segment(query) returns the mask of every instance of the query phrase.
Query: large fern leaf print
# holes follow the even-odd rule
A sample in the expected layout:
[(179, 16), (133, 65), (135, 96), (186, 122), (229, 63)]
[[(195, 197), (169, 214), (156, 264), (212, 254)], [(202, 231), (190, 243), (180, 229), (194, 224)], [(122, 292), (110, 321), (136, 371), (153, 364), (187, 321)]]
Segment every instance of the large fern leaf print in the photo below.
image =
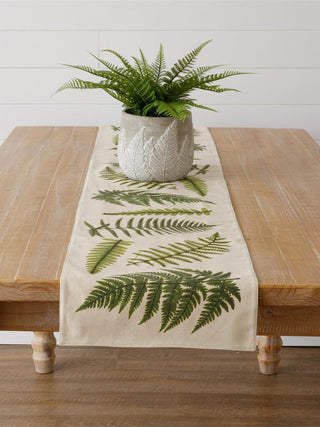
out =
[(214, 254), (218, 254), (229, 251), (228, 241), (220, 236), (218, 232), (204, 239), (201, 237), (196, 241), (187, 240), (183, 242), (174, 243), (170, 243), (167, 245), (159, 245), (158, 247), (145, 250), (141, 250), (133, 255), (128, 261), (128, 265), (132, 265), (147, 264), (152, 266), (157, 265), (164, 267), (168, 264), (177, 265), (181, 262), (193, 263), (195, 261), (201, 261), (204, 259), (210, 259)]
[(97, 308), (111, 310), (118, 307), (120, 312), (127, 310), (129, 319), (140, 306), (144, 304), (143, 315), (138, 324), (143, 324), (160, 312), (161, 316), (159, 331), (166, 332), (179, 325), (188, 319), (197, 307), (201, 306), (202, 310), (198, 319), (191, 332), (193, 333), (210, 323), (223, 312), (235, 309), (236, 301), (241, 301), (240, 291), (230, 273), (217, 272), (183, 269), (177, 270), (165, 270), (157, 272), (148, 272), (132, 273), (114, 276), (100, 280), (76, 312)]
[(86, 266), (89, 273), (93, 274), (97, 273), (101, 271), (106, 267), (116, 262), (119, 257), (124, 254), (131, 242), (122, 240), (105, 239), (90, 251), (87, 257), (87, 261)]

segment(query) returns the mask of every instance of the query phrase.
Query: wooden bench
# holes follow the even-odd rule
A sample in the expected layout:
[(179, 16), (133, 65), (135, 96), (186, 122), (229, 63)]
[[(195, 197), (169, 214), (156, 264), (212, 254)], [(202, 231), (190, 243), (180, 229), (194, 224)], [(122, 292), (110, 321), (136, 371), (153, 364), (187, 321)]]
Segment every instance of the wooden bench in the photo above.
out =
[[(249, 249), (259, 283), (259, 306), (258, 323), (260, 372), (267, 374), (277, 373), (281, 343), (280, 335), (320, 336), (320, 148), (304, 130), (224, 128), (210, 128), (218, 150), (234, 208)], [(59, 331), (59, 280), (79, 200), (98, 129), (97, 127), (16, 127), (0, 148), (0, 330), (34, 331), (33, 356), (37, 372), (47, 373), (53, 370), (55, 340), (52, 331)]]

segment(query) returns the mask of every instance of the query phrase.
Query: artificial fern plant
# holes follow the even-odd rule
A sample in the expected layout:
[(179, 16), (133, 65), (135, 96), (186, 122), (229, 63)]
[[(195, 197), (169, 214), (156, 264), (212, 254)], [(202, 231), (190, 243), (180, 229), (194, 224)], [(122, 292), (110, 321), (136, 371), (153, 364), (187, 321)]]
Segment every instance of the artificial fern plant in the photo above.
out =
[(106, 68), (97, 69), (87, 66), (63, 64), (69, 67), (79, 69), (102, 79), (98, 82), (94, 82), (75, 78), (60, 87), (57, 92), (67, 89), (101, 89), (122, 103), (125, 111), (132, 114), (141, 116), (162, 117), (168, 116), (183, 120), (187, 117), (190, 112), (191, 107), (201, 108), (214, 111), (212, 108), (194, 103), (195, 99), (190, 97), (191, 92), (197, 89), (219, 93), (227, 91), (238, 91), (234, 89), (221, 87), (217, 82), (228, 77), (244, 73), (236, 71), (226, 71), (215, 74), (208, 74), (209, 71), (220, 66), (203, 66), (195, 68), (194, 65), (197, 57), (201, 51), (211, 40), (201, 44), (175, 63), (171, 68), (167, 70), (162, 44), (154, 62), (149, 64), (144, 54), (140, 48), (140, 58), (133, 56), (131, 63), (116, 51), (108, 49), (102, 51), (115, 55), (121, 62), (123, 66), (118, 66), (91, 54), (96, 59)]

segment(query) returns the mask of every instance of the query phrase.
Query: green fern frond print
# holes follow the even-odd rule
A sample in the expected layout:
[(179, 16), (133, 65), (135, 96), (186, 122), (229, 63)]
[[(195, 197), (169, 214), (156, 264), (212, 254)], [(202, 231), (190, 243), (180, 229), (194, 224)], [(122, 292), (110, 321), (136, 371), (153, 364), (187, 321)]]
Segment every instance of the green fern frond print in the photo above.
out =
[(224, 311), (235, 308), (236, 301), (241, 301), (240, 291), (230, 273), (182, 269), (176, 270), (166, 270), (158, 272), (148, 272), (119, 275), (100, 280), (76, 312), (95, 308), (112, 310), (117, 307), (121, 313), (127, 307), (129, 319), (137, 309), (144, 303), (143, 315), (139, 324), (145, 323), (158, 313), (162, 316), (159, 331), (167, 332), (187, 320), (200, 304), (202, 309), (192, 332), (193, 333), (210, 323)]
[(125, 224), (122, 224), (123, 218), (118, 219), (113, 226), (112, 224), (106, 223), (102, 220), (100, 222), (100, 226), (96, 227), (93, 226), (86, 221), (85, 224), (89, 229), (89, 234), (93, 236), (98, 236), (102, 237), (101, 230), (109, 232), (112, 236), (116, 237), (122, 233), (128, 237), (130, 237), (135, 234), (141, 236), (159, 234), (159, 235), (177, 233), (185, 233), (206, 231), (215, 226), (195, 221), (161, 218), (163, 219), (155, 218), (150, 218), (146, 219), (142, 217), (139, 220), (135, 221), (135, 217), (131, 217)]
[(126, 241), (122, 240), (105, 239), (89, 252), (87, 259), (86, 267), (89, 273), (93, 274), (97, 273), (101, 271), (106, 267), (116, 262), (119, 257), (124, 254), (131, 242)]
[(204, 174), (206, 174), (207, 173), (210, 166), (209, 164), (208, 166), (208, 164), (201, 167), (201, 165), (199, 168), (198, 164), (194, 164), (192, 167), (191, 171), (196, 171), (195, 175)]
[(207, 148), (205, 146), (198, 143), (195, 143), (194, 146), (194, 151), (203, 151)]
[(205, 181), (192, 175), (188, 175), (187, 177), (182, 180), (181, 181), (185, 188), (202, 196), (206, 196), (207, 194), (207, 189), (208, 191), (207, 185)]
[(166, 188), (172, 189), (176, 189), (175, 185), (171, 183), (148, 182), (144, 182), (128, 179), (122, 172), (117, 172), (113, 169), (107, 166), (106, 168), (101, 171), (100, 176), (105, 179), (111, 181), (118, 183), (121, 185), (125, 185), (129, 187), (134, 187), (150, 189), (156, 189), (160, 190)]
[(208, 201), (204, 201), (198, 198), (194, 198), (182, 195), (165, 193), (159, 193), (146, 191), (126, 190), (104, 190), (93, 196), (93, 199), (106, 201), (105, 202), (121, 206), (123, 206), (123, 201), (129, 204), (145, 206), (150, 206), (151, 202), (162, 204), (169, 203), (173, 204), (180, 203), (196, 203), (203, 202), (213, 204), (213, 202)]
[(145, 216), (154, 215), (164, 215), (168, 216), (169, 215), (173, 216), (182, 215), (189, 215), (187, 216), (195, 215), (199, 216), (203, 215), (207, 216), (211, 215), (212, 211), (203, 207), (201, 210), (194, 209), (176, 208), (166, 209), (145, 209), (134, 211), (112, 212), (108, 213), (104, 213), (103, 215), (114, 216), (127, 215), (140, 216), (147, 215)]
[(129, 259), (127, 265), (141, 265), (139, 264), (158, 265), (164, 267), (168, 264), (175, 265), (179, 265), (179, 262), (185, 262), (192, 263), (195, 261), (201, 261), (204, 259), (210, 259), (215, 254), (220, 254), (229, 251), (228, 241), (220, 236), (218, 232), (207, 238), (200, 238), (196, 241), (187, 240), (183, 242), (174, 243), (170, 243), (166, 246), (160, 244), (158, 247), (140, 251), (134, 254), (135, 256)]

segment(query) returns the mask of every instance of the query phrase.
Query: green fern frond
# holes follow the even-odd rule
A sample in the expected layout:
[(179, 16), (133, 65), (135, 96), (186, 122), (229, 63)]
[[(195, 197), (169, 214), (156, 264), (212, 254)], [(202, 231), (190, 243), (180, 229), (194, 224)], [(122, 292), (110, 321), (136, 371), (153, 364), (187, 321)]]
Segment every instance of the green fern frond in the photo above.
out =
[(202, 196), (206, 196), (207, 194), (207, 189), (208, 191), (207, 185), (205, 181), (192, 175), (188, 175), (184, 179), (180, 181), (185, 187), (185, 188), (198, 194)]
[(142, 50), (140, 48), (139, 50), (141, 58), (140, 65), (141, 63), (141, 68), (143, 72), (143, 75), (148, 79), (153, 80), (154, 74), (152, 68), (149, 64)]
[(223, 66), (221, 63), (220, 65), (210, 66), (201, 66), (195, 69), (190, 71), (185, 77), (186, 78), (193, 77), (197, 77), (201, 76), (207, 72), (213, 69)]
[(228, 91), (242, 92), (240, 90), (229, 88), (223, 88), (220, 86), (215, 86), (217, 85), (212, 86), (208, 85), (200, 85), (199, 88), (200, 89), (208, 91), (210, 91), (218, 93), (222, 93)]
[(210, 259), (215, 254), (220, 254), (229, 251), (228, 241), (220, 237), (219, 233), (216, 233), (207, 238), (198, 238), (198, 241), (193, 241), (187, 240), (183, 242), (174, 243), (170, 243), (166, 246), (160, 245), (156, 248), (144, 250), (134, 253), (134, 257), (129, 259), (127, 265), (134, 265), (147, 264), (152, 266), (157, 265), (164, 267), (168, 264), (177, 265), (181, 262), (193, 263), (195, 261), (201, 261), (204, 259)]
[(154, 100), (154, 101), (146, 105), (143, 110), (143, 115), (147, 115), (151, 110), (153, 116), (157, 116), (174, 117), (180, 119), (185, 119), (190, 113), (189, 109), (186, 107), (186, 103), (181, 101), (172, 101), (168, 102), (159, 100)]
[(130, 73), (136, 76), (139, 76), (134, 68), (127, 59), (117, 52), (111, 49), (104, 49), (106, 50), (102, 50), (102, 52), (108, 52), (112, 54), (118, 58), (123, 64)]
[(156, 82), (161, 83), (162, 80), (164, 76), (165, 72), (166, 65), (165, 60), (162, 43), (160, 46), (158, 54), (154, 62), (151, 66), (155, 80)]
[(182, 215), (195, 215), (199, 216), (204, 215), (208, 216), (211, 215), (212, 211), (203, 207), (201, 210), (193, 209), (175, 208), (167, 209), (146, 209), (135, 211), (129, 211), (117, 212), (105, 213), (102, 215), (110, 215), (110, 216), (114, 215), (118, 216), (129, 215), (137, 216), (146, 215), (169, 215), (173, 216)]
[[(203, 105), (197, 104), (192, 101), (188, 100), (190, 101), (186, 101), (186, 104), (193, 107), (201, 109), (204, 109), (210, 111), (216, 112), (218, 111), (210, 107)], [(202, 86), (201, 89), (204, 89)]]
[(109, 239), (105, 239), (89, 252), (87, 259), (86, 267), (89, 273), (92, 274), (98, 273), (106, 267), (116, 262), (119, 257), (124, 254), (128, 247), (132, 242), (125, 241), (120, 239), (118, 240)]
[(224, 71), (224, 72), (216, 74), (212, 74), (207, 76), (204, 76), (199, 79), (199, 83), (198, 87), (205, 85), (212, 82), (224, 79), (230, 77), (244, 74), (248, 74), (247, 72), (231, 71)]
[(169, 203), (173, 204), (180, 203), (196, 203), (203, 202), (213, 204), (213, 202), (209, 201), (203, 201), (202, 199), (190, 197), (182, 195), (166, 193), (156, 193), (147, 191), (125, 190), (104, 190), (93, 196), (93, 199), (106, 201), (105, 202), (121, 206), (123, 206), (123, 202), (130, 204), (144, 206), (150, 206), (150, 203), (153, 202), (161, 204)]
[(101, 89), (106, 90), (105, 86), (99, 83), (94, 83), (89, 81), (85, 81), (78, 78), (75, 78), (66, 83), (58, 89), (57, 89), (56, 93), (57, 93), (65, 89)]
[(215, 226), (212, 225), (194, 221), (162, 218), (161, 220), (158, 218), (150, 218), (146, 219), (142, 217), (134, 223), (135, 217), (133, 217), (128, 220), (126, 224), (122, 225), (123, 218), (118, 219), (113, 226), (112, 224), (106, 223), (102, 220), (100, 222), (100, 226), (95, 227), (85, 221), (85, 225), (89, 228), (89, 235), (102, 237), (100, 231), (103, 230), (109, 232), (112, 236), (117, 238), (120, 232), (128, 237), (132, 237), (132, 234), (136, 234), (140, 236), (158, 234), (186, 233), (207, 231)]
[(117, 66), (107, 61), (106, 61), (99, 57), (91, 53), (92, 58), (93, 57), (99, 62), (107, 68), (111, 73), (110, 75), (116, 76), (120, 81), (124, 81), (129, 84), (132, 85), (134, 84), (134, 79), (131, 72), (122, 67)]
[(195, 61), (195, 60), (201, 51), (207, 44), (211, 42), (211, 40), (208, 40), (200, 45), (182, 58), (177, 61), (173, 66), (170, 71), (167, 72), (165, 77), (164, 79), (165, 83), (169, 84), (182, 73), (190, 71), (192, 66)]
[(108, 166), (101, 171), (100, 176), (106, 179), (120, 184), (121, 185), (125, 185), (129, 187), (135, 187), (150, 189), (156, 189), (160, 190), (166, 188), (172, 189), (176, 189), (175, 185), (171, 183), (149, 182), (143, 182), (129, 179), (122, 172), (117, 172), (113, 169)]
[(187, 320), (198, 306), (202, 306), (202, 310), (193, 329), (193, 333), (211, 322), (224, 311), (235, 308), (235, 300), (241, 302), (240, 291), (234, 279), (230, 278), (231, 273), (227, 273), (184, 269), (166, 270), (155, 272), (130, 273), (111, 277), (98, 281), (97, 284), (86, 298), (82, 305), (75, 311), (79, 312), (88, 309), (107, 309), (111, 311), (117, 307), (121, 313), (127, 308), (129, 319), (144, 303), (143, 314), (139, 324), (143, 324), (159, 313), (161, 317), (160, 331), (166, 332)]
[(150, 65), (140, 48), (140, 58), (132, 56), (133, 63), (112, 49), (106, 49), (102, 51), (115, 57), (120, 60), (121, 66), (116, 65), (98, 56), (91, 54), (105, 69), (95, 69), (89, 66), (65, 64), (69, 67), (80, 70), (103, 79), (99, 83), (90, 82), (79, 79), (74, 79), (60, 87), (57, 92), (67, 89), (101, 89), (114, 98), (122, 103), (125, 111), (134, 115), (157, 117), (173, 117), (183, 120), (188, 116), (192, 107), (216, 111), (209, 107), (197, 104), (189, 96), (194, 90), (200, 89), (217, 93), (234, 90), (211, 84), (216, 81), (240, 74), (248, 74), (234, 71), (227, 71), (222, 73), (207, 75), (212, 69), (221, 65), (194, 67), (195, 61), (200, 52), (210, 41), (206, 41), (194, 49), (177, 62), (167, 71), (162, 44), (154, 62)]
[(109, 71), (103, 70), (97, 70), (93, 68), (88, 66), (79, 65), (61, 64), (70, 68), (78, 69), (80, 70), (96, 76), (104, 78), (109, 80), (110, 76), (112, 76)]

